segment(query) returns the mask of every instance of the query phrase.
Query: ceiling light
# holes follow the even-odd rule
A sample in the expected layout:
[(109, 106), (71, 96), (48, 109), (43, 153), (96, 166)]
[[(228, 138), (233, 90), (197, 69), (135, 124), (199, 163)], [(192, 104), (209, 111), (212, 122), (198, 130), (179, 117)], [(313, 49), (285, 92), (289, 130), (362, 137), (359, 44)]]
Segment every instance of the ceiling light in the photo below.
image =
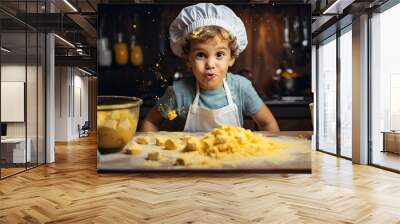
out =
[(67, 4), (74, 12), (78, 12), (78, 10), (67, 0), (63, 0), (65, 4)]
[(90, 76), (92, 75), (92, 74), (85, 70), (78, 67), (78, 71), (79, 70), (84, 73)]
[(326, 9), (324, 11), (322, 14), (342, 14), (344, 9), (354, 2), (356, 0), (337, 0)]
[(3, 51), (7, 53), (10, 53), (12, 51), (4, 47), (1, 47), (1, 51)]
[(75, 45), (74, 45), (65, 39), (60, 36), (56, 34), (53, 35), (62, 41), (66, 44), (73, 48), (75, 48)]

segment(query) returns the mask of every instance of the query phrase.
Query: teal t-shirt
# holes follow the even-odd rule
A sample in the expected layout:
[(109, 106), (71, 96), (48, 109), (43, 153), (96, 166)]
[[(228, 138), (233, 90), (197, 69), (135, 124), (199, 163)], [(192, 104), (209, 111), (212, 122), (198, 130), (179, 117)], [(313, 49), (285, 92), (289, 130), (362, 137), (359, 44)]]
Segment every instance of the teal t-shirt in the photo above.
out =
[[(169, 86), (166, 90), (164, 94), (157, 103), (163, 117), (167, 119), (167, 113), (171, 110), (176, 110), (178, 117), (186, 120), (187, 115), (190, 106), (193, 102), (196, 92), (196, 79), (192, 76), (173, 83), (173, 86)], [(250, 116), (259, 111), (263, 103), (262, 99), (258, 95), (256, 91), (249, 80), (242, 76), (230, 73), (228, 73), (226, 79), (228, 85), (231, 92), (234, 103), (237, 105), (241, 124), (243, 127), (243, 116)], [(226, 96), (225, 90), (223, 87), (213, 90), (200, 90), (199, 102), (200, 106), (209, 109), (218, 109), (228, 105), (228, 101)]]

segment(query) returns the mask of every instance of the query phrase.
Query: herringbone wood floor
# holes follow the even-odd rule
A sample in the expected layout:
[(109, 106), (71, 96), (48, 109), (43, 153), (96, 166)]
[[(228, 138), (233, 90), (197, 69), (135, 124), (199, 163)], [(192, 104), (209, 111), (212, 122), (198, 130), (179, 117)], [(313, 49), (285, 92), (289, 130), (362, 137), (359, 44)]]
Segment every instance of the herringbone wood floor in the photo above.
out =
[(313, 166), (313, 174), (272, 175), (268, 174), (211, 174), (207, 175), (173, 174), (168, 175), (110, 174), (96, 174), (96, 158), (95, 137), (90, 137), (80, 141), (57, 145), (55, 164), (43, 166), (4, 180), (0, 182), (0, 223), (175, 223), (374, 223), (400, 223), (400, 175), (368, 166), (353, 165), (351, 162), (318, 152), (312, 152)]

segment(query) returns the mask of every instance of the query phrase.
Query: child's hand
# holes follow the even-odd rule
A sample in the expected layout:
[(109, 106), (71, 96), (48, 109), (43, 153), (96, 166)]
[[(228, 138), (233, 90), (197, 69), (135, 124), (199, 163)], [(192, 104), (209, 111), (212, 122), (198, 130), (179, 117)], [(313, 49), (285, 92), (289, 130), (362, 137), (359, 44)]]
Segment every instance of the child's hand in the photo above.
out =
[(173, 120), (177, 117), (177, 113), (175, 109), (172, 108), (167, 105), (163, 104), (160, 104), (160, 108), (166, 113), (168, 120)]

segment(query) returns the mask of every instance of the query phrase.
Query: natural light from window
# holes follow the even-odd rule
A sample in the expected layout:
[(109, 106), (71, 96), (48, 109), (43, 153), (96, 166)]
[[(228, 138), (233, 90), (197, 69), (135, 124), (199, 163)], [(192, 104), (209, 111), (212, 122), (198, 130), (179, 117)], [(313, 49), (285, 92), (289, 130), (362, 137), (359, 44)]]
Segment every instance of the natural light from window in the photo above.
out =
[(400, 169), (397, 167), (390, 167), (390, 164), (400, 164), (398, 160), (394, 162), (393, 157), (398, 156), (397, 154), (389, 153), (382, 153), (383, 147), (383, 136), (382, 132), (395, 130), (400, 131), (400, 63), (399, 59), (400, 45), (399, 41), (400, 37), (399, 20), (400, 22), (400, 4), (397, 5), (382, 13), (374, 15), (371, 20), (372, 34), (371, 40), (372, 40), (371, 56), (372, 62), (372, 75), (371, 79), (372, 95), (371, 105), (372, 113), (372, 130), (373, 152), (373, 163), (396, 169)]
[(328, 152), (332, 153), (336, 153), (336, 38), (332, 36), (332, 40), (327, 42), (327, 43), (319, 46), (318, 51), (318, 104), (319, 102), (318, 111), (318, 149)]

